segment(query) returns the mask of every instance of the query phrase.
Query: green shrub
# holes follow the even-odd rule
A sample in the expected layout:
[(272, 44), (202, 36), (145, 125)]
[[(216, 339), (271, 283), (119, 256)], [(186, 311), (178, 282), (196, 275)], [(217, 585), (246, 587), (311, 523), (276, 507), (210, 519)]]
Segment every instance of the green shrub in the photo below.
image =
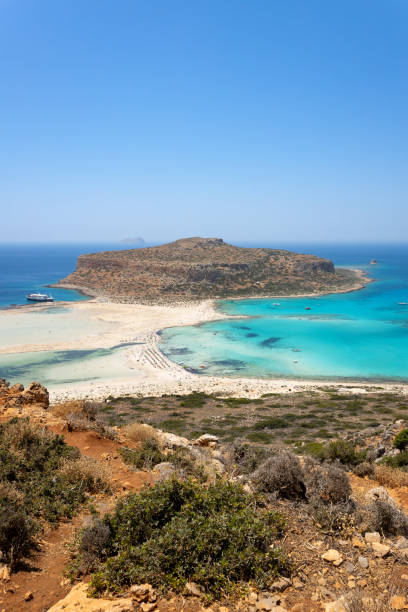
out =
[(257, 430), (270, 429), (284, 428), (288, 426), (288, 422), (285, 418), (277, 417), (269, 417), (256, 422), (253, 428)]
[(265, 432), (266, 431), (257, 431), (255, 432), (249, 432), (246, 436), (246, 438), (252, 442), (258, 443), (262, 443), (266, 444), (270, 443), (273, 439), (273, 434)]
[(125, 447), (120, 449), (120, 453), (124, 461), (129, 464), (138, 469), (151, 469), (158, 464), (167, 461), (167, 457), (160, 449), (157, 440), (153, 439), (147, 439), (141, 444), (140, 448), (134, 449), (130, 449)]
[(338, 462), (347, 466), (354, 466), (365, 461), (367, 452), (365, 451), (356, 451), (354, 446), (352, 443), (342, 439), (337, 439), (328, 443), (327, 445), (319, 443), (310, 443), (304, 446), (304, 451), (321, 461)]
[(12, 565), (28, 554), (34, 545), (34, 536), (43, 520), (55, 522), (62, 518), (71, 517), (86, 500), (89, 493), (103, 490), (106, 486), (106, 482), (94, 465), (93, 459), (81, 458), (78, 450), (65, 444), (63, 437), (55, 434), (30, 422), (28, 418), (14, 418), (7, 422), (0, 424), (0, 551), (4, 560)]
[(138, 469), (151, 469), (156, 465), (163, 462), (171, 462), (183, 477), (187, 475), (202, 481), (205, 479), (205, 472), (203, 466), (197, 463), (193, 458), (189, 450), (182, 447), (178, 447), (172, 451), (170, 451), (166, 454), (161, 451), (156, 439), (151, 439), (143, 442), (139, 449), (120, 448), (120, 452), (124, 461)]
[(212, 396), (207, 394), (203, 392), (193, 392), (188, 395), (182, 396), (182, 401), (180, 402), (180, 406), (188, 408), (199, 408), (203, 407), (207, 400), (212, 398)]
[(17, 490), (10, 486), (1, 484), (0, 487), (0, 549), (2, 562), (8, 564), (12, 570), (21, 559), (28, 555), (31, 550), (35, 547), (35, 542), (34, 537), (39, 528), (38, 523), (29, 516), (22, 506), (22, 499)]
[(105, 517), (104, 522), (109, 528), (110, 537), (106, 547), (109, 558), (105, 561), (101, 558), (101, 569), (91, 577), (91, 594), (98, 595), (106, 592), (118, 592), (133, 584), (149, 582), (162, 593), (168, 590), (182, 591), (187, 581), (194, 581), (202, 587), (208, 600), (238, 591), (242, 584), (251, 581), (260, 589), (266, 588), (280, 572), (287, 572), (287, 566), (275, 544), (284, 527), (282, 518), (274, 512), (268, 511), (243, 491), (239, 485), (220, 481), (207, 488), (189, 481), (172, 480), (118, 500), (115, 511)]
[(394, 456), (384, 457), (381, 463), (385, 463), (385, 464), (395, 468), (402, 468), (408, 465), (408, 450), (404, 450), (406, 451), (401, 451), (401, 452)]
[(393, 446), (398, 449), (404, 451), (408, 444), (408, 429), (403, 429), (396, 435), (393, 441)]

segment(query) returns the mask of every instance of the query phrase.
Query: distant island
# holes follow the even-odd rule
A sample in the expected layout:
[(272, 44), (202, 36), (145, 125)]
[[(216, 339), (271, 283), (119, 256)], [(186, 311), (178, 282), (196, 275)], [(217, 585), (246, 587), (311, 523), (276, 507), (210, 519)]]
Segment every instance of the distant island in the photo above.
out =
[(125, 244), (134, 245), (132, 246), (142, 247), (146, 245), (145, 240), (141, 237), (129, 237), (121, 240), (121, 243)]
[(73, 288), (92, 296), (104, 296), (116, 301), (142, 303), (165, 303), (185, 300), (189, 301), (210, 298), (227, 298), (257, 296), (282, 296), (344, 292), (360, 288), (367, 283), (367, 279), (357, 271), (342, 269), (336, 270), (332, 261), (312, 255), (267, 248), (244, 248), (231, 245), (218, 238), (205, 238), (196, 237), (177, 240), (166, 245), (128, 250), (110, 251), (78, 256), (76, 271), (57, 283), (56, 287)]

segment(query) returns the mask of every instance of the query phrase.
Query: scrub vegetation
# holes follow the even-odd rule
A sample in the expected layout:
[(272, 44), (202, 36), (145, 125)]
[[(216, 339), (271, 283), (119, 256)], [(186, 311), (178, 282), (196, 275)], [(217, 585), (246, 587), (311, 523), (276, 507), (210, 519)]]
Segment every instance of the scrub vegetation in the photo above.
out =
[(81, 456), (78, 450), (66, 444), (62, 437), (31, 423), (28, 418), (14, 418), (0, 425), (0, 545), (1, 559), (12, 569), (36, 548), (36, 538), (45, 522), (55, 523), (62, 519), (71, 518), (88, 499), (90, 494), (107, 489), (106, 475), (100, 465), (92, 460)]

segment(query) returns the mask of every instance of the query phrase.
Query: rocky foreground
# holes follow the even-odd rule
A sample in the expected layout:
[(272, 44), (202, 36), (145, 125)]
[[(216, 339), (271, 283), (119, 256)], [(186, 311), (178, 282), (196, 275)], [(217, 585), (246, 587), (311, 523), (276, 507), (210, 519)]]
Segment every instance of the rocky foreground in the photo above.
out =
[(66, 278), (61, 280), (56, 286), (77, 289), (91, 295), (104, 296), (123, 302), (155, 303), (225, 297), (237, 297), (271, 295), (296, 295), (345, 291), (357, 288), (365, 284), (352, 271), (336, 270), (332, 262), (312, 255), (305, 255), (283, 250), (263, 248), (243, 248), (227, 244), (220, 238), (188, 238), (159, 246), (132, 250), (112, 251), (82, 255), (78, 258), (76, 270)]
[[(60, 464), (53, 454), (54, 471), (49, 473), (49, 489), (38, 487), (38, 493), (24, 489), (24, 478), (12, 470), (2, 473), (0, 485), (15, 505), (21, 503), (23, 495), (30, 495), (36, 503), (48, 503), (47, 491), (58, 485), (62, 476), (71, 487), (77, 486), (76, 470), (111, 481), (109, 487), (90, 491), (91, 497), (57, 528), (50, 529), (45, 521), (25, 565), (7, 564), (8, 544), (0, 538), (0, 546), (6, 551), (0, 561), (0, 608), (6, 612), (22, 609), (34, 612), (76, 610), (83, 612), (235, 612), (336, 612), (408, 610), (408, 474), (402, 467), (407, 463), (408, 432), (405, 418), (366, 434), (356, 433), (352, 442), (338, 438), (314, 448), (314, 455), (298, 454), (276, 447), (221, 442), (217, 434), (202, 434), (194, 440), (139, 423), (110, 428), (97, 418), (110, 404), (79, 401), (49, 405), (47, 390), (37, 383), (10, 386), (0, 380), (0, 450), (6, 466), (15, 461), (32, 471), (36, 465), (30, 461), (48, 443), (50, 453), (61, 447), (61, 441), (45, 431), (64, 435), (65, 441), (82, 456), (65, 457)], [(174, 571), (173, 558), (179, 556), (178, 538), (195, 538), (194, 531), (188, 532), (188, 523), (196, 517), (190, 510), (181, 515), (182, 532), (175, 529), (177, 514), (169, 522), (172, 538), (167, 541), (165, 528), (159, 537), (148, 540), (158, 546), (152, 569), (150, 557), (134, 543), (121, 549), (120, 572), (112, 572), (103, 549), (109, 545), (114, 563), (116, 546), (121, 546), (122, 516), (131, 524), (133, 515), (126, 512), (127, 503), (138, 509), (138, 497), (154, 501), (157, 489), (162, 492), (161, 505), (171, 487), (177, 492), (190, 491), (190, 500), (205, 499), (209, 491), (225, 491), (236, 504), (244, 500), (256, 519), (263, 521), (270, 510), (277, 530), (274, 537), (267, 528), (257, 543), (259, 558), (269, 554), (278, 571), (264, 580), (261, 573), (247, 580), (240, 578), (235, 593), (225, 573), (225, 591), (211, 591), (212, 584), (194, 563), (197, 548), (205, 551), (212, 534), (205, 523), (197, 546), (186, 539), (178, 562), (188, 559), (196, 575), (181, 574), (171, 589), (158, 576), (161, 560), (168, 555), (168, 572)], [(210, 566), (217, 562), (221, 572), (228, 568), (228, 557), (217, 559), (216, 546), (211, 545)], [(137, 565), (133, 565), (132, 548), (137, 549), (145, 580), (134, 580)], [(230, 539), (243, 528), (252, 530), (252, 523), (227, 523)], [(210, 513), (208, 524), (216, 528), (219, 515)], [(88, 584), (99, 591), (100, 598), (90, 598)], [(70, 584), (61, 572), (71, 563)], [(246, 547), (249, 539), (242, 537), (231, 541)], [(118, 579), (128, 571), (135, 572), (122, 583)], [(274, 544), (264, 546), (261, 538), (272, 538)], [(240, 564), (247, 557), (237, 554), (233, 561)], [(0, 529), (8, 517), (7, 513), (0, 516)], [(74, 470), (67, 471), (67, 461), (73, 461)], [(206, 504), (197, 504), (198, 511), (206, 511)], [(220, 531), (213, 544), (225, 536)], [(91, 507), (100, 511), (90, 517)], [(117, 519), (106, 520), (115, 511)], [(247, 507), (238, 509), (246, 517)], [(202, 563), (209, 563), (204, 554)]]

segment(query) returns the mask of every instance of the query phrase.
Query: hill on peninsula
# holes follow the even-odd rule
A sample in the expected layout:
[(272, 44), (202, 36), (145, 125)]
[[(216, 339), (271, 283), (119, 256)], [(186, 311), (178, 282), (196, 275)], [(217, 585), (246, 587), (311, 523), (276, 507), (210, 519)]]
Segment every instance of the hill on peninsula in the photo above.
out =
[(153, 247), (86, 254), (78, 257), (76, 270), (54, 286), (78, 289), (90, 295), (106, 296), (116, 301), (154, 303), (211, 298), (262, 296), (278, 296), (345, 291), (357, 288), (362, 285), (355, 272), (348, 270), (336, 270), (331, 261), (316, 256), (266, 248), (244, 248), (231, 245), (218, 238), (203, 238), (196, 237), (177, 240), (168, 244)]

